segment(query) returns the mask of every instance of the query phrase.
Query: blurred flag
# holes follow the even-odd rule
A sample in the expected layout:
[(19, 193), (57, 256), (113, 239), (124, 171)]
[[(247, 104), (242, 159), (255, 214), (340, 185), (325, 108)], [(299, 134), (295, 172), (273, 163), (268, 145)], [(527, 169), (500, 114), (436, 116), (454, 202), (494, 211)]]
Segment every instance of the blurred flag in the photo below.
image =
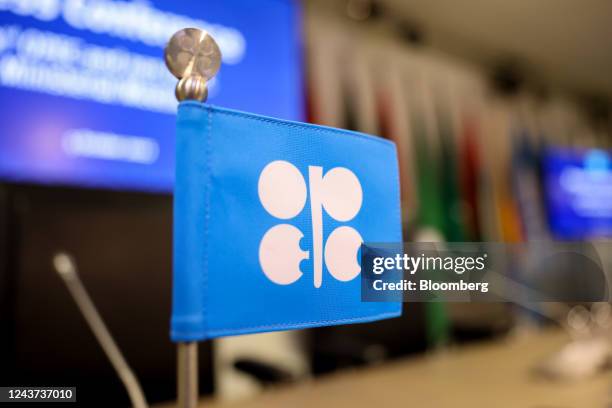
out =
[[(440, 184), (439, 161), (435, 159), (426, 138), (427, 134), (422, 119), (417, 117), (415, 121), (415, 148), (417, 187), (419, 198), (419, 213), (418, 220), (419, 230), (415, 235), (415, 240), (423, 242), (439, 242), (444, 240), (444, 219), (442, 211)], [(450, 323), (445, 304), (440, 302), (430, 302), (426, 304), (427, 337), (429, 344), (435, 347), (447, 344), (450, 338)]]
[(521, 129), (516, 135), (512, 144), (512, 184), (517, 201), (517, 205), (522, 223), (522, 230), (526, 241), (538, 241), (550, 239), (545, 219), (540, 181), (541, 180), (539, 159), (541, 155), (541, 148), (531, 141), (527, 133), (527, 129)]
[(462, 122), (462, 134), (460, 147), (461, 167), (461, 186), (465, 202), (464, 215), (465, 213), (466, 234), (469, 241), (481, 241), (481, 227), (479, 217), (479, 188), (480, 190), (479, 180), (481, 176), (480, 161), (478, 153), (477, 139), (478, 125), (474, 116), (466, 116)]
[(442, 212), (444, 223), (444, 234), (448, 242), (461, 242), (466, 240), (466, 235), (463, 216), (463, 204), (459, 180), (459, 167), (456, 161), (457, 153), (454, 142), (454, 136), (452, 133), (452, 127), (449, 119), (445, 114), (441, 113), (439, 117), (440, 141), (440, 147), (441, 201), (443, 208)]
[(398, 302), (361, 303), (358, 252), (361, 242), (402, 242), (396, 146), (389, 141), (355, 132), (280, 120), (213, 107), (194, 102), (183, 102), (179, 107), (177, 124), (176, 173), (174, 228), (174, 279), (171, 336), (174, 341), (192, 341), (221, 336), (370, 321), (399, 315), (402, 307)]

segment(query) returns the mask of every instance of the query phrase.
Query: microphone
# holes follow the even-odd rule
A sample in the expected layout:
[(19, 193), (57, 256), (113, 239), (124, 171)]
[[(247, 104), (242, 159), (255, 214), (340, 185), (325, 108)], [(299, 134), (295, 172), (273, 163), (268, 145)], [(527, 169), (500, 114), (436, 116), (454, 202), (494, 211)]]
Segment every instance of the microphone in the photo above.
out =
[(136, 377), (126, 361), (102, 319), (79, 277), (76, 265), (72, 257), (64, 252), (58, 252), (54, 256), (52, 261), (54, 268), (66, 285), (76, 304), (103, 350), (110, 361), (126, 389), (132, 404), (136, 408), (149, 408), (141, 387)]

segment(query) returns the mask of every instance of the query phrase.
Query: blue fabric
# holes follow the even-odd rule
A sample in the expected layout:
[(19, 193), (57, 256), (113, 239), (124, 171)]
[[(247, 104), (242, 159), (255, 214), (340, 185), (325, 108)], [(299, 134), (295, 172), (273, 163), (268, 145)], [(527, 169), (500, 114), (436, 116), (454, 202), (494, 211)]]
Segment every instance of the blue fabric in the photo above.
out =
[[(174, 200), (174, 271), (171, 334), (172, 341), (193, 341), (222, 336), (370, 321), (401, 315), (401, 304), (397, 302), (361, 303), (359, 275), (349, 280), (340, 266), (331, 273), (327, 265), (335, 259), (346, 260), (339, 249), (345, 241), (338, 239), (335, 246), (327, 243), (332, 232), (357, 233), (366, 242), (402, 242), (398, 171), (395, 145), (386, 140), (354, 132), (275, 119), (206, 105), (190, 101), (181, 103), (178, 110), (176, 154), (176, 180)], [(292, 172), (302, 175), (307, 194), (303, 210), (280, 219), (277, 211), (264, 206), (262, 196), (263, 171), (271, 163), (280, 162), (299, 171)], [(272, 228), (287, 223), (281, 230), (303, 234), (294, 249), (289, 241), (279, 242), (271, 238), (267, 249), (278, 250), (274, 245), (289, 245), (290, 251), (283, 250), (278, 254), (295, 253), (305, 258), (297, 266), (301, 273), (295, 281), (278, 284), (265, 273), (262, 259), (271, 262), (265, 271), (278, 270), (273, 259), (262, 255), (264, 238)], [(350, 171), (357, 178), (362, 190), (362, 204), (353, 218), (344, 221), (329, 197), (333, 196), (340, 206), (350, 206), (355, 200), (342, 201), (344, 191), (355, 192), (351, 183), (342, 184)], [(321, 269), (317, 288), (314, 270), (315, 250), (313, 224), (319, 210), (322, 239), (319, 244)], [(357, 253), (350, 252), (348, 262), (357, 261)], [(289, 194), (290, 189), (282, 189), (279, 194)]]

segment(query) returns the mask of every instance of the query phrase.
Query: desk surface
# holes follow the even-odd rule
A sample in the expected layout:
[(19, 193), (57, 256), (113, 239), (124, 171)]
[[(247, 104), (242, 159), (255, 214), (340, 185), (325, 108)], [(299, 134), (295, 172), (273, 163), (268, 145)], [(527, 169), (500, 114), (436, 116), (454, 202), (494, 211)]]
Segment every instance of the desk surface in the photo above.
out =
[[(231, 407), (250, 408), (288, 407), (293, 408), (337, 408), (341, 407), (360, 408), (406, 407), (433, 408), (491, 407), (502, 408), (612, 408), (612, 377), (609, 372), (576, 382), (553, 382), (533, 376), (533, 366), (567, 342), (567, 336), (560, 332), (545, 332), (518, 339), (507, 339), (454, 349), (427, 356), (402, 360), (372, 368), (348, 371), (292, 386), (266, 392), (246, 401), (227, 403), (203, 400), (202, 407), (211, 408), (227, 408)], [(159, 406), (168, 408), (174, 405)]]

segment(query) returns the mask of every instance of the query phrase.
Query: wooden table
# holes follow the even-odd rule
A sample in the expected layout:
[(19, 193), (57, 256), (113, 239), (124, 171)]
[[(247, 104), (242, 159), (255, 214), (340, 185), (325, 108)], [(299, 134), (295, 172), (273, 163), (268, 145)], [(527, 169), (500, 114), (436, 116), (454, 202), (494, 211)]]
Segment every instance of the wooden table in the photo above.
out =
[[(209, 408), (226, 408), (230, 407), (253, 408), (287, 407), (292, 408), (373, 408), (396, 407), (437, 408), (454, 407), (519, 408), (612, 408), (612, 377), (609, 372), (599, 374), (591, 378), (574, 382), (556, 382), (540, 378), (533, 374), (533, 366), (567, 342), (567, 336), (559, 330), (530, 335), (520, 339), (508, 339), (457, 348), (421, 357), (402, 360), (371, 368), (347, 371), (308, 382), (269, 391), (245, 401), (227, 403), (211, 400), (203, 400), (201, 406)], [(171, 404), (159, 406), (168, 408), (175, 406)]]

